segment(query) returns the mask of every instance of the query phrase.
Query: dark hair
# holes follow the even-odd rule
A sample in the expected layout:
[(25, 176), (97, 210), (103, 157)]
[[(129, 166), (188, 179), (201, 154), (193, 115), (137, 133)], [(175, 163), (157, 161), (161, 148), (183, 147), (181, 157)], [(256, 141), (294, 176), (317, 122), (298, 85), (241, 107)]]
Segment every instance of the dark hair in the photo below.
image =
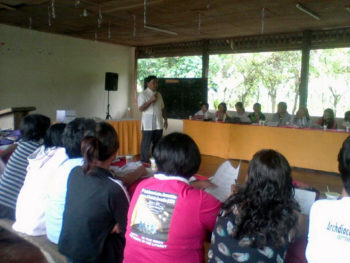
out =
[(255, 106), (259, 106), (261, 109), (261, 104), (257, 102), (255, 104), (254, 102), (253, 109)]
[(235, 105), (235, 107), (241, 108), (244, 112), (245, 110), (245, 109), (242, 102), (237, 102)]
[[(334, 118), (334, 111), (332, 109), (328, 108), (326, 110), (325, 108), (322, 118), (322, 125), (327, 125), (328, 130), (329, 129), (333, 128), (334, 122), (335, 121)], [(330, 119), (328, 123), (324, 118), (324, 114), (327, 113), (330, 115)]]
[(283, 107), (286, 111), (287, 109), (287, 103), (285, 102), (279, 102), (278, 105), (278, 107)]
[(224, 212), (222, 216), (233, 212), (235, 215), (234, 229), (232, 237), (238, 239), (245, 237), (249, 237), (251, 241), (251, 246), (261, 248), (268, 244), (273, 244), (276, 248), (288, 243), (290, 230), (296, 226), (297, 218), (295, 211), (299, 209), (298, 205), (294, 199), (294, 189), (292, 184), (291, 169), (288, 162), (283, 155), (273, 150), (261, 150), (254, 155), (249, 165), (248, 172), (248, 178), (243, 187), (239, 189), (237, 193), (232, 195), (226, 200), (222, 206)]
[(209, 104), (207, 102), (203, 102), (202, 104), (201, 102), (201, 107), (204, 106), (206, 106), (207, 109), (209, 109)]
[(102, 123), (97, 123), (96, 128), (96, 136), (86, 136), (82, 141), (81, 146), (81, 150), (84, 160), (83, 170), (86, 173), (95, 167), (95, 161), (105, 161), (117, 152), (119, 145), (118, 137), (116, 132), (114, 128), (109, 124), (105, 122), (100, 122)]
[(64, 123), (58, 123), (50, 126), (50, 127), (47, 131), (44, 140), (44, 144), (45, 148), (54, 147), (63, 147), (63, 144), (62, 139), (64, 130), (66, 126), (66, 124)]
[(157, 79), (157, 77), (153, 75), (150, 75), (144, 79), (144, 89), (148, 88), (147, 87), (147, 84), (151, 81), (155, 79), (156, 81)]
[(344, 188), (349, 196), (350, 194), (350, 135), (343, 143), (342, 147), (339, 152), (338, 157), (338, 166), (344, 187)]
[(297, 116), (300, 110), (304, 110), (306, 119), (309, 120), (310, 120), (310, 118), (309, 113), (307, 108), (303, 106), (300, 106), (297, 112)]
[(348, 112), (345, 112), (344, 117), (344, 121), (348, 121), (350, 116), (350, 111), (346, 111)]
[(221, 102), (218, 106), (218, 108), (221, 106), (225, 107), (224, 108), (225, 114), (227, 111), (227, 106), (225, 102)]
[(155, 75), (151, 75), (145, 78), (145, 82), (148, 83), (153, 80), (155, 80), (153, 79), (157, 80), (157, 77)]
[(21, 124), (20, 130), (24, 139), (28, 140), (39, 141), (39, 140), (44, 138), (46, 132), (50, 125), (50, 118), (40, 114), (31, 114), (24, 117), (24, 118)]
[(66, 152), (69, 158), (75, 158), (82, 157), (81, 148), (81, 142), (84, 137), (85, 136), (90, 135), (94, 135), (95, 133), (95, 127), (96, 123), (94, 120), (90, 119), (81, 118), (77, 118), (67, 124), (63, 134), (63, 144), (66, 149)]
[(191, 137), (185, 134), (175, 132), (168, 135), (162, 138), (156, 146), (153, 154), (159, 171), (167, 175), (179, 176), (189, 178), (198, 171), (201, 160), (201, 156), (198, 148), (196, 144)]

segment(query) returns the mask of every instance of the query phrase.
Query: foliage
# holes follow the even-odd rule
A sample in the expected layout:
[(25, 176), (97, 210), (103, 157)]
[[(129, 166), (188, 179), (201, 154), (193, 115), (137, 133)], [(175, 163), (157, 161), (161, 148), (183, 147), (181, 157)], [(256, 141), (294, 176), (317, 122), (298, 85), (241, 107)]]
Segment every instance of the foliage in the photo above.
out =
[(311, 53), (309, 79), (309, 91), (308, 102), (310, 113), (321, 115), (323, 110), (326, 108), (332, 108), (338, 117), (343, 117), (345, 111), (349, 110), (350, 90), (349, 91), (350, 79), (350, 48), (340, 48), (336, 49), (332, 49), (312, 50)]
[(169, 57), (146, 59), (138, 59), (137, 83), (137, 87), (138, 91), (143, 91), (143, 81), (147, 76), (151, 75), (155, 75), (160, 78), (170, 77), (171, 78), (193, 78), (198, 77), (199, 79), (202, 75), (202, 60), (200, 56), (185, 56), (181, 57)]
[[(282, 52), (268, 52), (241, 54), (229, 54), (211, 55), (209, 62), (208, 97), (210, 107), (216, 109), (219, 102), (226, 102), (229, 109), (233, 109), (236, 102), (242, 101), (250, 112), (255, 102), (260, 102), (265, 112), (275, 112), (277, 103), (281, 101), (287, 102), (289, 112), (294, 114), (298, 107), (301, 60), (301, 51), (284, 51)], [(350, 107), (345, 103), (350, 100), (350, 48), (334, 49), (312, 50), (310, 56), (308, 104), (310, 115), (322, 115), (323, 110), (328, 107), (333, 108), (339, 117)], [(149, 75), (156, 75), (160, 77), (186, 78), (201, 77), (202, 73), (202, 60), (200, 56), (187, 56), (183, 57), (173, 57), (146, 59), (138, 59), (137, 91), (142, 91), (143, 79)]]
[[(255, 102), (259, 102), (265, 107), (265, 111), (275, 112), (276, 108), (277, 100), (283, 100), (295, 105), (299, 97), (294, 95), (299, 93), (295, 86), (295, 79), (299, 80), (301, 57), (300, 51), (291, 51), (289, 52), (274, 52), (241, 54), (234, 54), (214, 55), (210, 57), (209, 74), (209, 79), (219, 87), (215, 92), (209, 84), (209, 100), (213, 98), (221, 101), (225, 101), (231, 109), (237, 101), (241, 101), (248, 109), (252, 110), (252, 106)], [(213, 67), (216, 71), (211, 71)]]

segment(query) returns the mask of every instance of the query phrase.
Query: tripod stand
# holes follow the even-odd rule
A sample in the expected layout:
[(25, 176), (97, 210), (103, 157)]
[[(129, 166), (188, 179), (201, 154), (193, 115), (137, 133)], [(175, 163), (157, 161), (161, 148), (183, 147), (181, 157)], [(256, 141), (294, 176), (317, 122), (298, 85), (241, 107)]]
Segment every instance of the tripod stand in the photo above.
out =
[(110, 114), (110, 109), (109, 96), (109, 92), (110, 92), (108, 89), (107, 104), (107, 109), (106, 116), (106, 120), (111, 119), (112, 119), (111, 115)]

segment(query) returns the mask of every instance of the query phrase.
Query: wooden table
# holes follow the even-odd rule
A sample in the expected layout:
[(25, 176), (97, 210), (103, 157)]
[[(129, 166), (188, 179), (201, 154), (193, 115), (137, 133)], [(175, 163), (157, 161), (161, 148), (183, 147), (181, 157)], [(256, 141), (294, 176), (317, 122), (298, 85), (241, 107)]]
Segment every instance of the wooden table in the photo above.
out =
[(119, 146), (118, 155), (136, 155), (140, 154), (141, 136), (142, 138), (141, 128), (141, 124), (140, 120), (112, 120), (108, 121), (114, 128), (117, 132), (119, 140)]
[(209, 155), (229, 159), (235, 159), (250, 160), (254, 153), (262, 149), (274, 149), (282, 153), (288, 160), (291, 166), (331, 172), (338, 172), (338, 167), (337, 156), (343, 142), (349, 135), (349, 133), (329, 130), (302, 129), (277, 127), (221, 123), (190, 120), (184, 120), (184, 132), (192, 137), (199, 147), (201, 154)]

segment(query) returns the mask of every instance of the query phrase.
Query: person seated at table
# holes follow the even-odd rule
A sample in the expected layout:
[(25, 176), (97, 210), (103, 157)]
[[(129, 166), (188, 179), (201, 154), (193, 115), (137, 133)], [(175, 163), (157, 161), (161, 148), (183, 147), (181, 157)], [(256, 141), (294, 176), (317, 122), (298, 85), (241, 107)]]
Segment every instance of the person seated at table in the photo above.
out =
[(227, 117), (227, 107), (226, 103), (222, 102), (218, 105), (218, 110), (215, 115), (217, 121), (220, 121), (225, 122), (225, 121)]
[(45, 202), (47, 195), (46, 191), (53, 171), (64, 161), (68, 158), (65, 151), (62, 140), (62, 134), (67, 124), (62, 123), (58, 123), (51, 126), (48, 130), (44, 139), (44, 145), (39, 148), (28, 157), (28, 162), (27, 173), (22, 187), (18, 196), (16, 208), (16, 221), (13, 226), (16, 231), (35, 236), (46, 234), (45, 219)]
[(337, 124), (335, 120), (334, 113), (334, 111), (332, 109), (328, 108), (324, 110), (323, 117), (322, 117), (318, 120), (317, 124), (322, 127), (326, 126), (328, 130), (329, 129), (335, 129), (337, 128)]
[(248, 116), (245, 111), (245, 109), (242, 102), (237, 102), (235, 105), (236, 112), (233, 113), (232, 118), (232, 122), (236, 122), (249, 123), (251, 122), (249, 117)]
[(311, 124), (311, 122), (308, 110), (306, 107), (300, 106), (294, 118), (293, 119), (292, 123), (297, 126), (303, 128), (309, 128)]
[(129, 210), (126, 237), (126, 245), (124, 253), (124, 263), (149, 262), (162, 262), (203, 263), (203, 245), (207, 231), (212, 231), (215, 224), (216, 217), (220, 207), (220, 202), (204, 191), (190, 187), (188, 179), (198, 171), (202, 159), (198, 148), (194, 141), (187, 135), (179, 133), (172, 133), (162, 138), (155, 149), (154, 156), (158, 169), (153, 178), (143, 180), (136, 189), (131, 201)]
[(308, 242), (306, 250), (306, 257), (309, 263), (323, 263), (334, 262), (341, 263), (349, 262), (349, 258), (348, 253), (350, 249), (349, 237), (350, 233), (350, 214), (349, 212), (350, 206), (350, 137), (349, 136), (343, 143), (338, 156), (339, 171), (343, 185), (342, 194), (342, 198), (338, 200), (319, 200), (314, 203), (311, 208), (309, 218), (309, 225)]
[(6, 218), (14, 220), (15, 218), (15, 212), (18, 195), (23, 185), (26, 174), (26, 169), (28, 165), (27, 157), (42, 145), (42, 141), (46, 132), (50, 125), (50, 119), (44, 115), (38, 114), (30, 114), (23, 118), (21, 126), (22, 139), (17, 142), (17, 147), (11, 155), (3, 173), (0, 177), (0, 218)]
[(214, 230), (212, 234), (211, 243), (208, 253), (209, 262), (284, 262), (284, 257), (288, 247), (292, 240), (296, 232), (298, 219), (298, 212), (299, 207), (294, 198), (294, 189), (292, 184), (291, 169), (288, 162), (283, 155), (273, 150), (261, 150), (254, 155), (248, 167), (248, 174), (246, 182), (242, 187), (236, 188), (234, 193), (224, 202)]
[(288, 125), (291, 120), (291, 116), (287, 111), (287, 104), (284, 102), (279, 102), (278, 105), (277, 113), (275, 113), (272, 117), (271, 122), (278, 123), (278, 126), (284, 126)]
[(117, 133), (111, 125), (104, 122), (96, 124), (96, 135), (86, 137), (82, 140), (81, 149), (84, 161), (83, 166), (75, 167), (70, 173), (67, 185), (67, 195), (64, 209), (62, 231), (59, 239), (58, 248), (61, 253), (66, 256), (69, 262), (122, 262), (125, 242), (125, 231), (127, 219), (127, 212), (129, 204), (129, 196), (121, 181), (115, 180), (109, 169), (110, 166), (117, 152), (119, 145)]
[(194, 118), (192, 119), (201, 120), (212, 120), (213, 118), (212, 114), (208, 111), (209, 108), (209, 104), (205, 102), (204, 101), (201, 105), (201, 110), (195, 113)]
[(266, 119), (265, 115), (261, 112), (261, 104), (259, 103), (255, 103), (253, 106), (253, 110), (254, 112), (248, 115), (252, 123), (259, 123), (259, 121), (265, 121)]
[(345, 112), (344, 117), (344, 121), (342, 125), (344, 127), (349, 127), (350, 125), (350, 111), (346, 111), (348, 112)]

